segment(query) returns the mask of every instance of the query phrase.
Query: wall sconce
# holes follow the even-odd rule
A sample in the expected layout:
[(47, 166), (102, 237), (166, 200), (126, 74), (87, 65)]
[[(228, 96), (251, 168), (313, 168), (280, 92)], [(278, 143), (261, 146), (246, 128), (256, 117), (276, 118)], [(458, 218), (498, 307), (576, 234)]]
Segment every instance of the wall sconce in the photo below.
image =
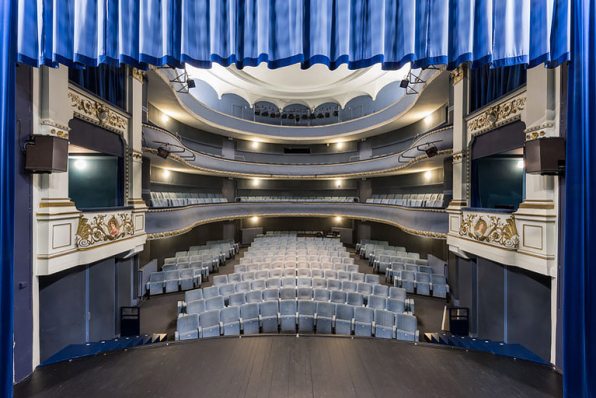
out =
[(337, 188), (340, 188), (342, 184), (342, 180), (336, 180), (335, 183)]
[(344, 143), (342, 142), (338, 142), (336, 145), (337, 149), (342, 149), (344, 147)]
[(258, 179), (253, 179), (252, 184), (254, 186), (258, 186), (260, 182)]
[(430, 170), (424, 173), (424, 177), (426, 181), (429, 181), (431, 178), (432, 174)]
[(251, 218), (251, 219), (253, 223), (257, 223), (259, 219), (259, 218), (255, 216)]
[(83, 159), (77, 159), (74, 163), (75, 168), (76, 168), (81, 171), (85, 170), (87, 167), (87, 162)]
[(338, 216), (336, 217), (335, 218), (336, 223), (337, 222), (341, 222), (342, 220), (342, 218)]
[(163, 174), (164, 179), (168, 179), (170, 177), (171, 173), (168, 169), (164, 169)]
[(161, 121), (164, 123), (167, 123), (169, 120), (169, 116), (167, 114), (163, 113), (161, 117)]
[(257, 141), (253, 141), (251, 145), (253, 149), (257, 149), (259, 146), (259, 142)]

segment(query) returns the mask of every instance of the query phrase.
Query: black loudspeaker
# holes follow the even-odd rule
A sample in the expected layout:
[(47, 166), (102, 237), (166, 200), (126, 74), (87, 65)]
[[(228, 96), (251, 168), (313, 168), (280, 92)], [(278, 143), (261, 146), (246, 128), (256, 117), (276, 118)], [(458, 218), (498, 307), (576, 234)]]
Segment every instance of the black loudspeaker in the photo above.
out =
[(565, 165), (565, 140), (561, 137), (548, 137), (546, 138), (536, 139), (526, 142), (524, 147), (525, 155), (525, 163), (526, 173), (532, 174), (549, 175), (556, 175), (564, 171)]
[(66, 172), (68, 165), (68, 140), (62, 138), (46, 135), (34, 135), (31, 143), (26, 146), (26, 162), (25, 166), (26, 170), (36, 173)]

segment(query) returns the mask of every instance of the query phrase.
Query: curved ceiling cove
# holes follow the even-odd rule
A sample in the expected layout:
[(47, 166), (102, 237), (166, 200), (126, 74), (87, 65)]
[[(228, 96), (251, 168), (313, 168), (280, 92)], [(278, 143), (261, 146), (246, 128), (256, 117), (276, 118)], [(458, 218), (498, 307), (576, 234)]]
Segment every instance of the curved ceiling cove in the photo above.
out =
[[(286, 126), (266, 124), (231, 116), (208, 107), (192, 95), (187, 92), (185, 83), (176, 80), (180, 72), (171, 68), (153, 68), (149, 75), (150, 82), (148, 95), (149, 102), (159, 110), (182, 123), (204, 131), (239, 139), (276, 143), (325, 144), (331, 142), (362, 139), (398, 129), (421, 120), (448, 102), (449, 84), (449, 74), (443, 69), (430, 69), (420, 70), (419, 80), (409, 86), (410, 95), (404, 95), (393, 104), (377, 112), (347, 121), (319, 126)], [(246, 78), (254, 79), (247, 74)]]
[[(403, 80), (410, 70), (409, 64), (396, 71), (383, 71), (380, 63), (364, 69), (354, 70), (349, 70), (346, 64), (341, 65), (338, 69), (331, 71), (324, 64), (316, 64), (305, 70), (296, 64), (276, 69), (269, 69), (265, 62), (256, 67), (249, 67), (239, 70), (235, 66), (225, 67), (215, 64), (209, 69), (201, 69), (187, 66), (186, 70), (190, 78), (203, 81), (211, 86), (215, 91), (220, 99), (225, 94), (235, 94), (243, 98), (252, 106), (257, 102), (264, 101), (272, 103), (282, 110), (287, 106), (297, 104), (304, 105), (312, 110), (325, 103), (337, 103), (343, 108), (351, 99), (364, 95), (368, 95), (374, 100), (381, 89), (391, 83)], [(191, 89), (190, 94), (201, 100), (201, 95), (199, 90)]]

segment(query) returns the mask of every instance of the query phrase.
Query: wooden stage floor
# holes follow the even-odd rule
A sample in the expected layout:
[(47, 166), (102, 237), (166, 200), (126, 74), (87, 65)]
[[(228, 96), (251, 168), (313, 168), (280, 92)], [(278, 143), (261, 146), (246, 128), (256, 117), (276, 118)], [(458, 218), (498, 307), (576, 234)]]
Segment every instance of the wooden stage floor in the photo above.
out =
[(15, 386), (15, 397), (100, 397), (104, 398), (131, 397), (153, 398), (162, 397), (398, 397), (562, 397), (562, 376), (546, 366), (505, 357), (453, 348), (378, 339), (304, 335), (259, 335), (240, 338), (236, 337), (196, 340), (147, 346), (103, 354), (39, 368), (31, 376)]

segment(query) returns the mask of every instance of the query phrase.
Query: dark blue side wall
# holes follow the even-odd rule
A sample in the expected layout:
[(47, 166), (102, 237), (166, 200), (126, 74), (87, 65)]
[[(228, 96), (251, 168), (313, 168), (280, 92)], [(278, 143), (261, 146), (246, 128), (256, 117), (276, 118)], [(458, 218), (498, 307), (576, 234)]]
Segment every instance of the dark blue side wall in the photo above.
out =
[(40, 324), (40, 358), (42, 362), (49, 357), (68, 345), (113, 338), (118, 334), (117, 321), (119, 314), (119, 305), (131, 305), (131, 297), (120, 299), (121, 292), (134, 291), (134, 276), (132, 268), (132, 261), (124, 262), (121, 269), (114, 256), (89, 265), (80, 266), (70, 270), (39, 278)]
[(512, 344), (521, 344), (546, 360), (550, 360), (551, 340), (551, 281), (550, 277), (521, 269), (517, 267), (506, 266), (480, 257), (470, 261), (451, 254), (449, 264), (449, 282), (451, 290), (451, 300), (457, 305), (470, 308), (470, 333), (479, 338), (501, 341)]
[(15, 341), (14, 352), (14, 375), (16, 381), (20, 381), (32, 371), (33, 318), (32, 309), (32, 294), (33, 262), (31, 249), (32, 245), (32, 175), (24, 170), (25, 157), (20, 149), (28, 139), (29, 135), (32, 129), (31, 67), (22, 65), (17, 68), (16, 81), (16, 118), (17, 122), (16, 141), (19, 145), (15, 146), (15, 219), (14, 262), (14, 337)]

